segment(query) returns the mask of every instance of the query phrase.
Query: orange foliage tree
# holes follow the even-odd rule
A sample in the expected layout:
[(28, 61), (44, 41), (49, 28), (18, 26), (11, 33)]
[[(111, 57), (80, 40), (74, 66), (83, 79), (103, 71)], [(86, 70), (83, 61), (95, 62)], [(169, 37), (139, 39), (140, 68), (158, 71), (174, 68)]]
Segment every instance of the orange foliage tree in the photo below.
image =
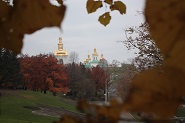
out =
[[(67, 79), (68, 79), (63, 67), (61, 64), (57, 64), (57, 59), (55, 58), (51, 55), (45, 55), (41, 54), (39, 55), (30, 57), (26, 56), (22, 56), (20, 59), (21, 63), (21, 72), (22, 72), (24, 76), (23, 78), (24, 84), (23, 83), (24, 88), (28, 88), (34, 91), (40, 91), (45, 93), (49, 90), (53, 92), (54, 93), (60, 92), (62, 87), (66, 87), (67, 83)], [(55, 93), (54, 95), (56, 95)]]

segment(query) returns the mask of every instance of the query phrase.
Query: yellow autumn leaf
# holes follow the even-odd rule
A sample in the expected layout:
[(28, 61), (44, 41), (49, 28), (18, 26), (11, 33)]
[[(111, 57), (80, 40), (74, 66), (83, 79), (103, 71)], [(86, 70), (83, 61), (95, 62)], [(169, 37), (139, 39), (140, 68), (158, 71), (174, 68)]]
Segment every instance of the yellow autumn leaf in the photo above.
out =
[(112, 5), (113, 1), (114, 0), (104, 0), (104, 2), (110, 5)]
[(105, 13), (99, 17), (98, 21), (105, 26), (110, 23), (111, 17), (109, 12), (107, 12)]
[(100, 1), (88, 0), (86, 4), (86, 7), (88, 14), (91, 13), (95, 12), (98, 8), (102, 7), (102, 2)]
[(14, 0), (14, 5), (13, 7), (6, 5), (8, 4), (0, 0), (0, 8), (4, 10), (1, 11), (0, 18), (0, 29), (1, 27), (0, 33), (1, 39), (0, 43), (0, 47), (3, 47), (11, 50), (15, 52), (16, 53), (20, 53), (23, 44), (22, 40), (24, 36), (24, 34), (30, 34), (42, 28), (47, 27), (51, 27), (55, 26), (60, 27), (60, 25), (64, 17), (66, 7), (62, 5), (62, 3), (60, 7), (54, 6), (50, 4), (49, 0), (45, 0), (44, 2), (41, 0)]
[(119, 1), (115, 1), (113, 5), (110, 6), (111, 11), (116, 10), (117, 10), (121, 13), (119, 14), (126, 14), (126, 6), (123, 2)]
[(150, 113), (154, 113), (161, 117), (161, 118), (172, 117), (175, 113), (177, 108), (181, 102), (182, 96), (185, 95), (185, 88), (184, 90), (185, 85), (184, 78), (185, 74), (181, 71), (178, 69), (170, 67), (163, 67), (162, 69), (165, 71), (159, 71), (159, 69), (151, 69), (143, 72), (137, 77), (133, 80), (132, 84), (131, 91), (126, 102), (123, 107), (125, 109), (129, 111), (141, 111)]

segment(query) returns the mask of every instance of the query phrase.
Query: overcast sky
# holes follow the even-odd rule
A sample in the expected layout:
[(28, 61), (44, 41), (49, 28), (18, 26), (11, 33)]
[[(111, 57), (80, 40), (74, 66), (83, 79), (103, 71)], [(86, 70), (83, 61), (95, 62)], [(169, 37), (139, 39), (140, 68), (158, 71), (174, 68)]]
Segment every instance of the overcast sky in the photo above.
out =
[(79, 61), (82, 62), (87, 58), (88, 53), (92, 54), (95, 47), (100, 57), (102, 52), (110, 64), (113, 60), (117, 60), (121, 62), (128, 62), (128, 59), (134, 58), (134, 51), (128, 51), (126, 47), (121, 43), (116, 42), (125, 39), (124, 30), (128, 28), (128, 27), (137, 26), (144, 22), (144, 16), (136, 11), (143, 11), (144, 7), (144, 0), (121, 0), (127, 5), (127, 11), (125, 15), (121, 15), (118, 11), (111, 12), (112, 20), (111, 18), (110, 24), (105, 27), (98, 22), (98, 17), (105, 12), (105, 8), (101, 8), (93, 14), (87, 14), (86, 7), (86, 0), (65, 0), (64, 4), (67, 6), (67, 10), (65, 18), (61, 26), (62, 27), (62, 31), (58, 28), (45, 28), (38, 31), (30, 35), (25, 35), (24, 40), (24, 45), (22, 51), (23, 54), (35, 55), (41, 53), (48, 53), (53, 52), (57, 49), (58, 39), (61, 35), (64, 46), (64, 49), (68, 50), (69, 53), (73, 51), (77, 52), (79, 55)]

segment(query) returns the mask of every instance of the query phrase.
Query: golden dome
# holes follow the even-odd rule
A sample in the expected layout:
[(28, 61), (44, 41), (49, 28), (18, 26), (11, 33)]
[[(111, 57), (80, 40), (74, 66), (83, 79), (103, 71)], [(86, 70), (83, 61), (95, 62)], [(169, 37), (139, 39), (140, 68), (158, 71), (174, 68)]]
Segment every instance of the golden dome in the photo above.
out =
[(94, 48), (94, 52), (93, 55), (97, 55), (98, 57), (98, 54), (96, 50), (96, 48)]

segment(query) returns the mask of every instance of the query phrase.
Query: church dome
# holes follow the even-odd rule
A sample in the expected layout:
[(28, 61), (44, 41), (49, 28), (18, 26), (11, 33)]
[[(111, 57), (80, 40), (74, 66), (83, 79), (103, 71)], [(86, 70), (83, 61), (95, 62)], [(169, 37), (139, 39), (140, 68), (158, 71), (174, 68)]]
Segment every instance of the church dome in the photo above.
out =
[(94, 53), (91, 55), (95, 55), (98, 56), (98, 54), (96, 50), (96, 48), (94, 48)]

